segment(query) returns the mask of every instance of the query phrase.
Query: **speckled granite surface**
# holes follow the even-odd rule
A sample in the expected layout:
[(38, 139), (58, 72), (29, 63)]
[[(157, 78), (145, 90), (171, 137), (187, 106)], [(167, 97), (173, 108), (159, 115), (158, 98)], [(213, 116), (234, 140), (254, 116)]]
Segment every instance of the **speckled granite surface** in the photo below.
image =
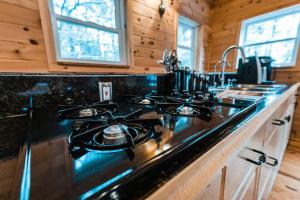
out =
[[(149, 75), (91, 75), (57, 74), (30, 74), (0, 73), (0, 165), (0, 199), (10, 199), (20, 185), (18, 183), (22, 180), (18, 180), (23, 172), (24, 158), (24, 154), (28, 138), (31, 138), (29, 110), (30, 103), (34, 109), (54, 106), (58, 104), (65, 104), (66, 99), (70, 99), (76, 103), (91, 103), (99, 100), (98, 82), (112, 82), (113, 88), (113, 97), (116, 100), (125, 94), (128, 95), (147, 94), (153, 90), (157, 90), (157, 84), (161, 85), (165, 85), (165, 76)], [(162, 92), (165, 87), (161, 88)]]
[(17, 157), (18, 154), (20, 149), (21, 148), (24, 141), (25, 136), (29, 130), (28, 127), (28, 116), (26, 115), (19, 115), (19, 116), (3, 118), (0, 119), (0, 160)]
[[(0, 74), (0, 89), (1, 93), (0, 98), (0, 117), (19, 114), (23, 113), (26, 108), (26, 106), (30, 104), (30, 100), (29, 96), (32, 96), (33, 102), (35, 107), (47, 106), (51, 105), (62, 104), (68, 98), (75, 102), (84, 102), (88, 103), (98, 101), (99, 97), (98, 82), (112, 82), (113, 86), (113, 96), (115, 100), (122, 95), (126, 95), (147, 94), (153, 90), (157, 90), (157, 82), (165, 82), (165, 76), (151, 75), (85, 75), (63, 74)], [(159, 85), (164, 85), (163, 83)]]

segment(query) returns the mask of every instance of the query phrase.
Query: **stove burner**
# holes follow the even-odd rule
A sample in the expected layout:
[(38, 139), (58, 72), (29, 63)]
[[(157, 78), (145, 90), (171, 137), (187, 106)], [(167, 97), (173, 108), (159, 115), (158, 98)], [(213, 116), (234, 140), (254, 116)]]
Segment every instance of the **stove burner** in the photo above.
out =
[(157, 133), (155, 126), (157, 125), (162, 126), (162, 124), (159, 118), (144, 119), (139, 117), (143, 114), (142, 108), (124, 116), (115, 116), (109, 112), (104, 113), (102, 117), (94, 119), (78, 119), (74, 121), (72, 128), (73, 128), (68, 140), (69, 142), (69, 147), (70, 151), (75, 151), (78, 149), (95, 150), (99, 150), (103, 151), (108, 150), (119, 150), (131, 148), (134, 148), (135, 145), (142, 143), (146, 141)]
[(182, 106), (184, 107), (178, 108), (178, 113), (182, 115), (192, 115), (194, 111), (195, 110), (191, 107), (187, 106)]
[(152, 102), (148, 99), (143, 99), (139, 102), (142, 104), (146, 105), (150, 105), (151, 103)]
[(102, 116), (104, 113), (109, 112), (114, 112), (118, 109), (118, 105), (117, 104), (107, 101), (105, 102), (100, 102), (94, 103), (90, 105), (60, 105), (57, 114), (59, 120), (68, 119), (85, 119), (96, 118)]
[(113, 125), (106, 127), (108, 128), (101, 129), (98, 133), (94, 135), (93, 140), (94, 144), (99, 147), (104, 149), (107, 148), (119, 149), (131, 147), (133, 148), (135, 145), (140, 143), (144, 141), (151, 136), (151, 131), (137, 124), (133, 124), (125, 123), (126, 124)]
[(88, 109), (83, 109), (79, 111), (79, 116), (82, 117), (89, 117), (96, 116), (98, 112), (97, 111), (96, 109), (90, 108), (86, 108)]
[(133, 104), (140, 105), (154, 105), (158, 102), (165, 102), (166, 100), (164, 96), (160, 96), (155, 93), (157, 92), (153, 92), (146, 95), (138, 96), (136, 96), (132, 97), (130, 100)]
[(211, 103), (207, 103), (199, 101), (195, 102), (192, 97), (187, 99), (188, 98), (168, 97), (166, 98), (168, 102), (161, 103), (157, 103), (157, 107), (156, 108), (157, 112), (161, 114), (164, 113), (168, 113), (174, 115), (178, 115), (192, 117), (200, 117), (211, 118), (212, 116), (212, 112), (209, 106), (207, 105)]
[(108, 127), (103, 130), (104, 134), (103, 133), (104, 144), (121, 144), (126, 143), (127, 139), (125, 134), (129, 133), (128, 132), (128, 127), (125, 125), (113, 125)]

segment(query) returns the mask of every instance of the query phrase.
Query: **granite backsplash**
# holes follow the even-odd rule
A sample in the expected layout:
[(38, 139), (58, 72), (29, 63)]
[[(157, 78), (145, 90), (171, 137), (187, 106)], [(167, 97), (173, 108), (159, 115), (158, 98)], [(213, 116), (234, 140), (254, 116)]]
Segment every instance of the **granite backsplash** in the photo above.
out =
[(158, 91), (162, 94), (167, 92), (168, 87), (164, 87), (167, 85), (167, 76), (161, 75), (98, 75), (56, 74), (47, 75), (39, 74), (0, 74), (0, 89), (1, 93), (0, 100), (0, 117), (20, 114), (26, 111), (31, 104), (34, 107), (40, 107), (60, 104), (64, 104), (67, 99), (74, 101), (74, 103), (90, 103), (99, 101), (99, 91), (98, 82), (112, 82), (113, 94), (113, 100), (116, 101), (125, 96), (136, 95), (141, 95), (149, 93), (154, 90)]
[[(166, 75), (102, 75), (80, 74), (28, 74), (0, 73), (0, 89), (1, 93), (0, 98), (0, 117), (22, 114), (27, 111), (30, 106), (35, 107), (51, 106), (61, 104), (65, 104), (67, 99), (72, 100), (74, 104), (91, 103), (99, 101), (99, 82), (112, 82), (113, 96), (113, 101), (118, 101), (123, 100), (124, 96), (142, 95), (147, 94), (154, 90), (163, 95), (171, 92), (172, 88), (172, 74)], [(236, 78), (236, 74), (227, 73), (225, 78)], [(212, 73), (210, 73), (211, 79), (212, 81)]]

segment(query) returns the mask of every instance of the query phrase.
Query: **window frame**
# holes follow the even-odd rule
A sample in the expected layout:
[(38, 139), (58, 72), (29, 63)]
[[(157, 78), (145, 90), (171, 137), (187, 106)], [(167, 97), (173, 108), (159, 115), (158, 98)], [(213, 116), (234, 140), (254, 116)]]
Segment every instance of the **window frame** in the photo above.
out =
[[(114, 0), (115, 6), (116, 28), (112, 28), (108, 27), (92, 22), (87, 22), (74, 18), (66, 16), (59, 15), (55, 13), (54, 9), (53, 0), (49, 0), (48, 7), (51, 21), (50, 23), (52, 30), (53, 39), (54, 45), (54, 50), (55, 58), (57, 63), (66, 64), (80, 64), (84, 65), (87, 64), (98, 65), (121, 66), (128, 66), (128, 57), (126, 37), (127, 37), (126, 24), (125, 9), (124, 0)], [(106, 32), (117, 33), (119, 37), (119, 49), (120, 61), (115, 62), (115, 61), (96, 60), (88, 59), (81, 59), (63, 58), (60, 54), (59, 33), (58, 35), (57, 23), (58, 19), (59, 21), (68, 22), (77, 25), (84, 26), (98, 30), (104, 31)]]
[[(299, 22), (296, 37), (282, 39), (272, 40), (267, 41), (263, 42), (254, 43), (245, 45), (245, 40), (247, 36), (247, 31), (248, 26), (257, 23), (282, 17), (293, 14), (294, 13), (300, 12), (300, 5), (295, 5), (297, 6), (293, 6), (278, 10), (261, 15), (248, 19), (242, 21), (241, 29), (239, 37), (239, 45), (243, 47), (248, 47), (261, 45), (266, 44), (270, 44), (278, 42), (282, 42), (286, 41), (295, 40), (295, 44), (292, 55), (292, 61), (289, 63), (284, 63), (280, 65), (272, 66), (275, 68), (280, 68), (295, 67), (297, 62), (297, 58), (300, 46), (300, 24)], [(237, 62), (236, 60), (237, 64), (240, 57), (240, 56), (237, 56)]]
[[(178, 49), (178, 47), (187, 50), (191, 50), (192, 52), (192, 66), (188, 66), (191, 67), (192, 69), (196, 69), (197, 67), (197, 54), (198, 42), (198, 38), (199, 24), (194, 21), (183, 16), (178, 15), (178, 21), (176, 39), (176, 49)], [(180, 24), (184, 24), (182, 25), (187, 26), (193, 29), (192, 38), (192, 47), (188, 47), (181, 45), (179, 45), (178, 38), (179, 23)], [(180, 58), (179, 59), (180, 61)]]

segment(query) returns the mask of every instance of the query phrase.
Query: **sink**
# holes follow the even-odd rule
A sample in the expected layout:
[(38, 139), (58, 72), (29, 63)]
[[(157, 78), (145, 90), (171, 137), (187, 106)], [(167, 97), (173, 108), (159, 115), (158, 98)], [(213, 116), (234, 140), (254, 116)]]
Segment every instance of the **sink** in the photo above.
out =
[(226, 90), (230, 90), (245, 91), (253, 92), (268, 93), (275, 93), (279, 90), (278, 89), (274, 88), (265, 88), (255, 87), (251, 88), (237, 87), (230, 87)]
[(263, 98), (264, 98), (264, 93), (252, 92), (252, 91), (234, 90), (227, 90), (217, 88), (210, 90), (215, 93), (217, 98), (231, 98), (245, 100), (258, 101)]
[(215, 93), (218, 98), (229, 98), (242, 99), (258, 101), (267, 96), (271, 94), (275, 94), (286, 86), (287, 85), (264, 85), (244, 84), (240, 84), (235, 87), (228, 87), (225, 89), (215, 88), (211, 90), (215, 92)]
[(232, 98), (236, 99), (247, 100), (258, 101), (264, 98), (264, 93), (260, 93), (249, 91), (231, 90), (225, 90), (223, 91), (218, 91), (216, 94), (217, 98)]
[(212, 89), (216, 94), (217, 98), (233, 98), (238, 99), (251, 100), (258, 101), (264, 98), (268, 95), (277, 93), (279, 91), (285, 87), (287, 86), (285, 85), (264, 85), (244, 84), (240, 84), (235, 87), (228, 87), (225, 89), (216, 88)]
[(239, 85), (236, 87), (240, 88), (284, 88), (287, 86), (285, 85), (277, 84), (271, 85), (255, 84), (238, 84)]
[(277, 92), (287, 86), (283, 85), (257, 85), (245, 84), (241, 84), (236, 87), (230, 87), (226, 89), (229, 90), (246, 91), (257, 93), (261, 93), (270, 94), (277, 93)]

